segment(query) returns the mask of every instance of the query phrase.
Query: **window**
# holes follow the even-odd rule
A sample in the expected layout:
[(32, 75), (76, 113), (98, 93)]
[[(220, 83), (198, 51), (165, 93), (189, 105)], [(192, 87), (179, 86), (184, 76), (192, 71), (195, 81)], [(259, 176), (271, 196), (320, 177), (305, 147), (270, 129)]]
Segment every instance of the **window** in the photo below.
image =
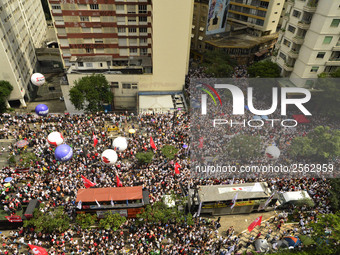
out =
[(147, 17), (145, 16), (140, 16), (139, 18), (139, 22), (147, 22)]
[(128, 22), (136, 22), (136, 17), (128, 17)]
[(52, 5), (52, 9), (61, 9), (61, 6), (59, 5)]
[(318, 66), (314, 66), (312, 67), (310, 72), (317, 72), (319, 68)]
[(93, 63), (86, 63), (86, 67), (93, 67)]
[(138, 8), (139, 13), (147, 13), (147, 5), (139, 5)]
[[(93, 53), (94, 52), (92, 48), (85, 48), (86, 53)], [(92, 63), (91, 62), (91, 64), (92, 64)]]
[(130, 48), (129, 51), (131, 53), (137, 53), (138, 52), (137, 48)]
[(95, 39), (95, 43), (103, 43), (103, 40), (99, 39)]
[(116, 5), (116, 10), (119, 11), (124, 11), (124, 5)]
[(78, 62), (78, 67), (83, 67), (84, 66), (83, 62)]
[(140, 44), (147, 44), (147, 38), (140, 38)]
[(288, 27), (288, 31), (294, 34), (296, 30), (296, 28), (290, 25)]
[(89, 16), (80, 16), (80, 21), (85, 22), (89, 22)]
[(137, 38), (133, 38), (129, 39), (129, 44), (132, 45), (137, 45)]
[(103, 63), (99, 63), (99, 66), (102, 67), (103, 67)]
[(125, 33), (126, 32), (126, 28), (124, 27), (118, 27), (118, 33)]
[(331, 27), (338, 27), (340, 22), (340, 19), (333, 19), (332, 24), (331, 22)]
[(275, 21), (272, 21), (272, 23), (275, 23)]
[(147, 33), (147, 28), (139, 28), (139, 32), (142, 33)]
[(128, 28), (128, 32), (131, 33), (136, 33), (137, 31), (137, 29), (135, 28)]
[(132, 84), (131, 88), (134, 89), (138, 89), (138, 84), (136, 83), (132, 83), (131, 86)]
[(323, 39), (323, 44), (330, 44), (332, 40), (333, 36), (325, 36), (324, 41)]
[(301, 14), (302, 13), (296, 10), (294, 10), (292, 16), (297, 17), (295, 18), (300, 18)]
[(144, 55), (144, 56), (148, 54), (147, 49), (148, 48), (141, 48), (140, 51), (140, 55)]
[(325, 52), (318, 52), (317, 56), (316, 57), (316, 58), (320, 58), (323, 59), (325, 55)]
[(122, 88), (125, 89), (131, 89), (131, 84), (129, 83), (122, 83)]
[(117, 82), (111, 82), (111, 87), (115, 88), (119, 88), (119, 83)]
[(94, 10), (95, 9), (99, 9), (99, 5), (97, 4), (90, 4), (90, 9)]
[(285, 39), (284, 38), (283, 44), (287, 46), (288, 47), (290, 47), (291, 43), (291, 42)]
[(285, 62), (286, 60), (286, 55), (281, 52), (280, 51), (279, 57), (283, 59)]
[(128, 5), (127, 8), (127, 13), (130, 14), (135, 14), (136, 12), (136, 10), (135, 5)]

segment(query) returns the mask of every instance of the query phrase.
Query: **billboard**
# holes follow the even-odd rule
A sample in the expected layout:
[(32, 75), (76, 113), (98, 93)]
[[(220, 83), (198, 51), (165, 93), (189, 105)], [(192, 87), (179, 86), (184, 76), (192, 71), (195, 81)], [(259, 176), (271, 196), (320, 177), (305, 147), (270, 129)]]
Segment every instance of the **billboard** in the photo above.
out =
[(207, 20), (206, 35), (216, 34), (219, 33), (224, 32), (226, 28), (228, 11), (229, 5), (230, 0), (210, 0), (209, 3), (208, 19)]

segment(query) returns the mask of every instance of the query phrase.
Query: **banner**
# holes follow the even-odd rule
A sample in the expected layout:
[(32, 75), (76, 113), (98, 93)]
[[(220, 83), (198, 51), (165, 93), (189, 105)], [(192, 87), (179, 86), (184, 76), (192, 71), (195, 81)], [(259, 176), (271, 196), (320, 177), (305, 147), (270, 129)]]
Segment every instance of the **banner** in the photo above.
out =
[(229, 5), (230, 0), (210, 0), (209, 4), (208, 19), (207, 18), (206, 35), (208, 35), (215, 34), (225, 32), (226, 28), (227, 20)]

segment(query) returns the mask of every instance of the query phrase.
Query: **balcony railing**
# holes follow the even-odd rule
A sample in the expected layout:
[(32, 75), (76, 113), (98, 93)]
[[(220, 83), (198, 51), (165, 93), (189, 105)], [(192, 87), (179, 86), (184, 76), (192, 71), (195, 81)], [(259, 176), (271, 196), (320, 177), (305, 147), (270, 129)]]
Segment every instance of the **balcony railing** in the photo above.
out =
[(297, 58), (299, 55), (299, 51), (293, 50), (291, 50), (288, 52), (288, 56), (292, 58)]
[(299, 21), (297, 26), (302, 29), (309, 29), (310, 25), (310, 21)]
[(296, 36), (292, 38), (292, 41), (297, 44), (303, 44), (304, 41), (304, 37), (300, 36)]
[(286, 62), (284, 64), (284, 69), (287, 71), (293, 71), (294, 67), (293, 65), (289, 64)]
[(329, 61), (340, 61), (340, 58), (330, 58)]

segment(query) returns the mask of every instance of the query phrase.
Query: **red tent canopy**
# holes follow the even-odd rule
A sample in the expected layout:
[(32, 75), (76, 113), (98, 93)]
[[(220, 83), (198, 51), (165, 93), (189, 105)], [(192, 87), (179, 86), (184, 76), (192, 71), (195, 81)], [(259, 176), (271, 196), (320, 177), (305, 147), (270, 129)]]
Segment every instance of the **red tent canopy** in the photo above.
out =
[(310, 123), (310, 121), (304, 116), (306, 115), (302, 115), (302, 114), (300, 115), (293, 115), (293, 118), (299, 123)]

